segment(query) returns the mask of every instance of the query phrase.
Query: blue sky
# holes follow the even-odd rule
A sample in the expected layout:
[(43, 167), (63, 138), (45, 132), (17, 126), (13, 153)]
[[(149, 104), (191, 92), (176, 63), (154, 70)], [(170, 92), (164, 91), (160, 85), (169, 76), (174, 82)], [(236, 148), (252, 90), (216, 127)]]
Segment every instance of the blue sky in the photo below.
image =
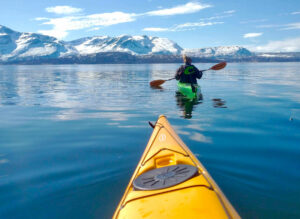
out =
[(177, 0), (96, 0), (73, 1), (69, 0), (11, 0), (1, 2), (0, 15), (0, 24), (22, 32), (37, 32), (54, 36), (63, 40), (72, 40), (82, 37), (100, 35), (117, 36), (122, 34), (137, 35), (148, 35), (168, 38), (176, 42), (183, 48), (198, 48), (214, 46), (240, 45), (256, 51), (300, 51), (300, 0), (232, 0), (228, 1), (224, 0), (189, 1)]

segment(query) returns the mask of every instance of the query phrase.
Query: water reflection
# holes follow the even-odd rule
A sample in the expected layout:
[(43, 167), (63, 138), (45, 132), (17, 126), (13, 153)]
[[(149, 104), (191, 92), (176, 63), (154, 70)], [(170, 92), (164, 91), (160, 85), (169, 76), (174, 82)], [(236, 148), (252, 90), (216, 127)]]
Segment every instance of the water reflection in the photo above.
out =
[(161, 86), (151, 86), (151, 89), (156, 90), (162, 90), (165, 89)]
[(219, 98), (214, 98), (212, 99), (213, 103), (213, 107), (218, 108), (227, 108), (226, 103), (226, 101)]
[(14, 74), (0, 74), (0, 106), (1, 104), (1, 103), (7, 105), (15, 105), (15, 103), (19, 97), (18, 92), (18, 88), (15, 86), (14, 86), (16, 83), (16, 78)]
[(201, 104), (203, 100), (203, 96), (202, 93), (198, 93), (198, 94), (195, 99), (190, 99), (184, 96), (181, 92), (177, 91), (176, 92), (175, 97), (177, 104), (177, 105), (183, 113), (183, 118), (187, 119), (191, 119), (192, 117), (192, 112), (194, 109), (196, 105)]
[[(179, 64), (147, 65), (86, 65), (0, 66), (0, 203), (0, 218), (31, 218), (32, 212), (52, 218), (97, 218), (111, 218), (131, 175), (152, 131), (148, 126), (147, 121), (154, 121), (159, 114), (165, 114), (180, 136), (204, 164), (243, 218), (276, 218), (277, 213), (282, 218), (300, 218), (299, 204), (300, 188), (299, 162), (300, 116), (300, 90), (299, 63), (230, 63), (223, 71), (206, 73), (200, 83), (205, 96), (191, 101), (176, 92), (176, 81), (169, 81), (163, 84), (162, 89), (151, 89), (148, 82), (158, 79), (166, 79), (173, 76)], [(209, 68), (211, 64), (201, 64), (201, 69)], [(227, 107), (229, 102), (231, 110), (221, 109)]]

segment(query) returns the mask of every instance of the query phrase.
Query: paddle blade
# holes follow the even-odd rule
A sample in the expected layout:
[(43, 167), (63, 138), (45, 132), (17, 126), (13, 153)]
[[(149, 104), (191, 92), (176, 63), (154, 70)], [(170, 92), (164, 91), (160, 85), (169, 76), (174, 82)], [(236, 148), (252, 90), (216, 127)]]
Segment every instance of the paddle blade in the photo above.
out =
[(226, 62), (222, 62), (220, 63), (215, 65), (210, 68), (212, 70), (220, 70), (226, 67), (227, 63)]
[(163, 84), (166, 80), (153, 80), (155, 81), (151, 81), (150, 84), (151, 87), (157, 87)]

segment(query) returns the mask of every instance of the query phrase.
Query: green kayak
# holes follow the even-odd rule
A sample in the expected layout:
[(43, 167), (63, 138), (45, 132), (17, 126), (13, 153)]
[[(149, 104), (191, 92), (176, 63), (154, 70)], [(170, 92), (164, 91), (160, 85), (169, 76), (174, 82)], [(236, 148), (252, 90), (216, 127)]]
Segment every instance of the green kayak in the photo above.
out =
[[(201, 92), (200, 86), (197, 84), (193, 84), (193, 85), (189, 83), (184, 83), (178, 82), (178, 84), (177, 84), (179, 92), (189, 99), (191, 99), (191, 100), (198, 97), (198, 96)], [(194, 88), (194, 89), (192, 88), (193, 86)]]

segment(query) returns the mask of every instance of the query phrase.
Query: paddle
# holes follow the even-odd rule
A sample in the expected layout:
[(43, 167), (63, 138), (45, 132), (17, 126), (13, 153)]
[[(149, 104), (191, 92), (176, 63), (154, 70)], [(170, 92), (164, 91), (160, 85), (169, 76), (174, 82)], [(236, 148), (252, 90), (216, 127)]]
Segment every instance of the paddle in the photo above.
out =
[[(160, 79), (158, 80), (154, 80), (150, 82), (150, 86), (152, 87), (156, 87), (161, 85), (167, 81), (169, 81), (175, 79), (175, 78), (176, 77), (165, 80)], [(215, 65), (210, 68), (205, 70), (201, 70), (202, 72), (210, 70), (220, 70), (224, 68), (226, 68), (224, 67), (228, 64), (226, 62), (223, 62), (219, 63)]]

